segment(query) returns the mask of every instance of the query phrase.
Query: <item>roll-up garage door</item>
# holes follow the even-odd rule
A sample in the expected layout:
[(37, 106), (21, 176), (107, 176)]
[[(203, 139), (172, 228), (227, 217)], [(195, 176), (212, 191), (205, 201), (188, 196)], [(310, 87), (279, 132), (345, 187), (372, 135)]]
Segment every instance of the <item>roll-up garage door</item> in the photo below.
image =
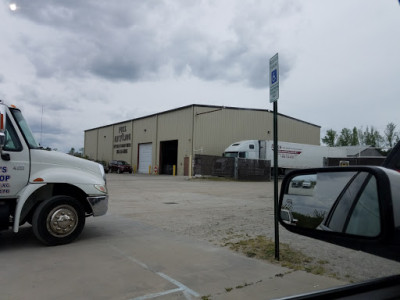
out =
[(149, 166), (153, 165), (152, 164), (152, 143), (148, 143), (146, 144), (139, 144), (139, 160), (138, 173), (143, 173), (148, 174), (149, 172)]

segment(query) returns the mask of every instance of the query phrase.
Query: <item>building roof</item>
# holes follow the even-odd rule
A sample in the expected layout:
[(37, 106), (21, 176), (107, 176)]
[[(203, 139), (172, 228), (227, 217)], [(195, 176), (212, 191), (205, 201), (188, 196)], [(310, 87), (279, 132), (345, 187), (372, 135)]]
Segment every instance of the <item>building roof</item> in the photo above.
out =
[(361, 157), (370, 156), (382, 156), (382, 155), (378, 150), (377, 152), (376, 148), (364, 145), (359, 145), (355, 146), (346, 146), (342, 148), (345, 148), (347, 152), (347, 156), (352, 157), (358, 157), (363, 156)]
[[(112, 125), (116, 125), (136, 120), (138, 120), (142, 119), (172, 112), (185, 109), (192, 107), (203, 107), (219, 109), (243, 110), (250, 111), (261, 111), (266, 112), (273, 113), (273, 111), (265, 109), (245, 108), (223, 106), (205, 105), (199, 104), (192, 104), (187, 106), (179, 107), (174, 109), (168, 110), (153, 114), (136, 118), (126, 120), (93, 128), (85, 130), (83, 131), (89, 131), (107, 127)], [(279, 113), (278, 114), (278, 115), (307, 124), (313, 126), (320, 128), (322, 127), (318, 125), (317, 125), (298, 119)]]

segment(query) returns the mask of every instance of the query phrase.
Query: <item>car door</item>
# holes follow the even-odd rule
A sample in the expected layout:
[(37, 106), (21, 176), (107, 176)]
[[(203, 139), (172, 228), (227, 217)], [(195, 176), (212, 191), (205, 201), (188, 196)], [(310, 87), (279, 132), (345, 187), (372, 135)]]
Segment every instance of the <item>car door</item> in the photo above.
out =
[(12, 198), (16, 196), (20, 190), (26, 186), (28, 182), (30, 170), (29, 166), (30, 162), (29, 155), (29, 150), (14, 121), (7, 115), (5, 134), (5, 143), (1, 152), (0, 167), (0, 198)]

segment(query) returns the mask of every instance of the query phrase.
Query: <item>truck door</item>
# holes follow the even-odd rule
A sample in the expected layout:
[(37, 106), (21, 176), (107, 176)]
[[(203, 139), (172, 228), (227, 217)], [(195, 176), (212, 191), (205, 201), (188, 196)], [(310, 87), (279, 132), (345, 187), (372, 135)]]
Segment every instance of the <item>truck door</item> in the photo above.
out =
[(29, 150), (14, 121), (7, 115), (5, 131), (5, 143), (1, 152), (0, 165), (0, 198), (11, 198), (16, 196), (20, 190), (28, 184), (30, 170), (29, 167)]

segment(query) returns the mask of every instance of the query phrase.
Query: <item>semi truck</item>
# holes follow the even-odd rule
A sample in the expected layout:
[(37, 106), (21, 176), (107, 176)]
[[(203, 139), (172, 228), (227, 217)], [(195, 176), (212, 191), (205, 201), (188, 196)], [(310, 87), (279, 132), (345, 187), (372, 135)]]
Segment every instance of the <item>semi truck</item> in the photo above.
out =
[[(286, 170), (295, 169), (311, 168), (324, 167), (324, 158), (329, 157), (347, 157), (347, 152), (345, 148), (314, 145), (295, 143), (278, 141), (278, 163), (281, 173), (285, 173)], [(251, 159), (270, 160), (272, 168), (274, 165), (274, 144), (272, 140), (245, 140), (231, 144), (228, 148), (226, 148), (223, 154), (224, 157), (235, 157)]]
[(50, 246), (70, 243), (78, 237), (84, 228), (86, 216), (100, 216), (106, 214), (108, 207), (108, 196), (104, 167), (98, 163), (40, 147), (36, 141), (29, 127), (20, 110), (13, 105), (9, 106), (0, 100), (0, 230), (13, 230), (16, 234), (22, 225), (28, 223), (32, 225), (34, 235), (43, 243)]

